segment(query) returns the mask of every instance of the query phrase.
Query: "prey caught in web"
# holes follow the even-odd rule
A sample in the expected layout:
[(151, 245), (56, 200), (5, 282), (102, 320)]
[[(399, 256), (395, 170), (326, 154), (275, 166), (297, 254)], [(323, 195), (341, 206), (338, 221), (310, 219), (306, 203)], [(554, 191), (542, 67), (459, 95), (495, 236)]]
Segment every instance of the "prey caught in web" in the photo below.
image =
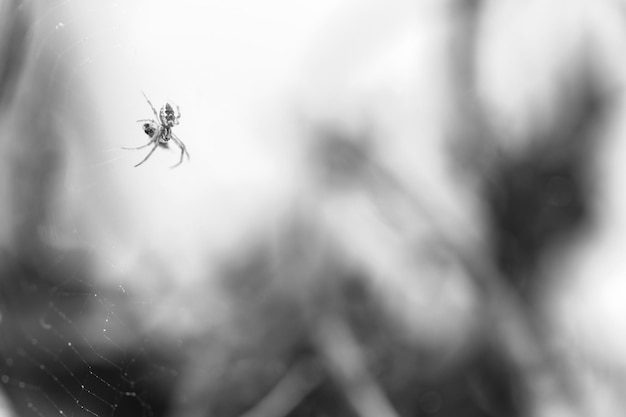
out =
[(166, 102), (161, 108), (158, 113), (143, 91), (142, 93), (150, 106), (155, 116), (155, 119), (142, 119), (137, 122), (143, 122), (143, 130), (149, 136), (150, 140), (147, 144), (134, 148), (123, 147), (122, 149), (135, 150), (142, 149), (151, 145), (154, 145), (145, 158), (135, 165), (136, 168), (148, 160), (153, 153), (159, 146), (167, 148), (171, 139), (181, 150), (180, 159), (178, 163), (172, 166), (172, 169), (180, 165), (183, 161), (186, 154), (189, 160), (190, 158), (189, 154), (184, 143), (174, 134), (172, 130), (174, 126), (179, 124), (179, 120), (181, 116), (180, 110), (177, 105), (175, 111), (171, 104)]

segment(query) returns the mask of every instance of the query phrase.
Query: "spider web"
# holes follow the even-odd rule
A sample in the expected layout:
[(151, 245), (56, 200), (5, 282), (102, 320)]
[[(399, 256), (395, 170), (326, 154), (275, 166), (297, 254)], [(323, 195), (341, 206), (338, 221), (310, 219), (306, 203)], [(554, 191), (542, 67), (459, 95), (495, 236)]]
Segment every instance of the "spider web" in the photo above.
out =
[[(56, 261), (54, 269), (45, 274), (35, 274), (12, 269), (18, 265), (5, 259), (5, 265), (10, 265), (8, 272), (21, 281), (13, 287), (5, 289), (9, 297), (3, 297), (4, 329), (1, 348), (3, 352), (2, 383), (12, 399), (19, 415), (93, 415), (97, 416), (118, 415), (155, 415), (154, 404), (158, 404), (154, 396), (159, 386), (149, 387), (154, 381), (175, 377), (177, 371), (158, 362), (148, 338), (138, 338), (123, 310), (129, 302), (122, 286), (117, 293), (104, 293), (81, 277), (86, 271), (75, 270), (64, 282), (51, 286), (49, 281), (58, 280), (57, 271), (76, 268), (70, 256)], [(156, 415), (163, 411), (157, 409)]]

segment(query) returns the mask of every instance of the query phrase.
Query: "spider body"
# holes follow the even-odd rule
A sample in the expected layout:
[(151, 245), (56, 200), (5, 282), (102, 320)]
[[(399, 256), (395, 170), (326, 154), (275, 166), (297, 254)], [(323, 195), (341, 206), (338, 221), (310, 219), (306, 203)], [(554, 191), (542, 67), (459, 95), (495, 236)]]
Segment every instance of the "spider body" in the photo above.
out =
[(177, 108), (176, 113), (170, 103), (167, 103), (160, 109), (159, 116), (162, 125), (170, 127), (170, 128), (179, 123), (179, 119), (181, 116), (179, 109)]
[(134, 166), (137, 167), (144, 163), (152, 154), (158, 146), (167, 147), (171, 139), (181, 150), (180, 160), (173, 168), (179, 165), (183, 162), (184, 156), (190, 157), (183, 142), (172, 132), (172, 127), (178, 124), (181, 116), (178, 105), (175, 112), (171, 104), (167, 103), (163, 105), (158, 113), (148, 98), (144, 95), (144, 97), (150, 106), (155, 116), (155, 119), (146, 119), (138, 120), (138, 122), (144, 122), (143, 126), (143, 130), (150, 139), (148, 143), (142, 146), (135, 148), (122, 148), (132, 150), (141, 149), (151, 145), (155, 145), (144, 159)]

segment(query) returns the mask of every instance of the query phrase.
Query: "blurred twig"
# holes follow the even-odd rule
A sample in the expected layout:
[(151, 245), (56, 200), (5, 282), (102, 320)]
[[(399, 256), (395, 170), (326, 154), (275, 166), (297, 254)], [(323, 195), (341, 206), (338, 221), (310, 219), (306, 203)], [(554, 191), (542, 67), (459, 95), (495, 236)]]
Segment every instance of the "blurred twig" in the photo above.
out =
[(319, 319), (315, 328), (313, 338), (319, 352), (324, 359), (329, 370), (343, 389), (348, 400), (360, 417), (399, 417), (379, 385), (370, 373), (361, 346), (352, 334), (351, 330), (341, 317), (326, 316)]
[(301, 360), (292, 366), (271, 391), (252, 408), (240, 417), (283, 417), (293, 410), (296, 406), (320, 384), (323, 378), (316, 362)]

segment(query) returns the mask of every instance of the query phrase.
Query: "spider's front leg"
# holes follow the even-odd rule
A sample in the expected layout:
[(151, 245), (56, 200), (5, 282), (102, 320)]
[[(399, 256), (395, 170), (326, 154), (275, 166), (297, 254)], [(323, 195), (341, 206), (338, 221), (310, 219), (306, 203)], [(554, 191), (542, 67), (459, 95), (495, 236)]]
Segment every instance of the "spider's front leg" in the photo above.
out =
[(152, 104), (143, 91), (142, 92), (142, 93), (144, 97), (150, 106), (155, 116), (156, 120), (159, 120), (159, 116), (157, 112)]
[(137, 150), (142, 149), (150, 145), (154, 142), (152, 139), (151, 141), (144, 145), (137, 147), (122, 147), (122, 149), (129, 150)]
[(144, 145), (137, 147), (122, 147), (122, 149), (129, 150), (135, 150), (142, 149), (146, 147), (151, 145), (152, 143), (157, 142), (158, 134), (160, 134), (159, 130), (152, 132), (152, 134), (148, 134), (150, 133), (144, 129), (145, 133), (150, 137), (150, 141)]
[(159, 145), (159, 138), (163, 131), (158, 127), (156, 129), (152, 128), (153, 124), (154, 124), (152, 120), (141, 120), (144, 121), (151, 122), (144, 124), (144, 132), (150, 137), (150, 141), (146, 144), (138, 147), (122, 147), (122, 149), (131, 150), (137, 150), (142, 149), (151, 145), (151, 144), (155, 144), (153, 148), (145, 158), (139, 163), (135, 167), (140, 165), (147, 160)]

